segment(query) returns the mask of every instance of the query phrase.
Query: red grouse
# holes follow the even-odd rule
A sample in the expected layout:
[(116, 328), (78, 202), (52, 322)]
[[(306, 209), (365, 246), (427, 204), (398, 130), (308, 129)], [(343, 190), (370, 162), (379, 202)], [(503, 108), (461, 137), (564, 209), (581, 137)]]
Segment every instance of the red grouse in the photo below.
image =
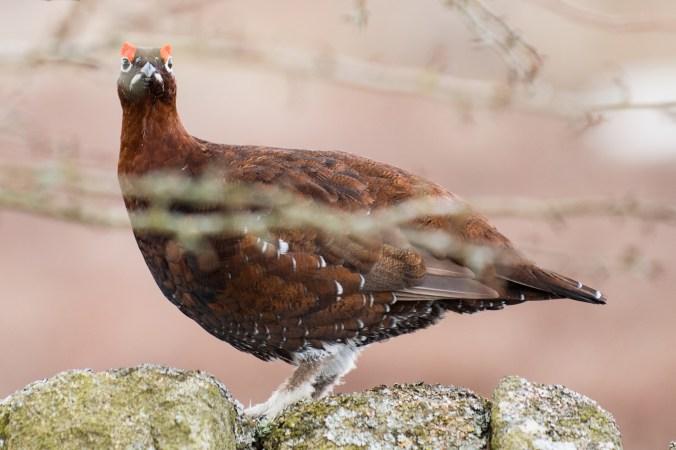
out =
[[(329, 233), (316, 226), (276, 226), (263, 233), (231, 230), (205, 235), (200, 246), (186, 246), (174, 234), (134, 226), (134, 234), (144, 259), (162, 293), (184, 313), (216, 337), (263, 360), (280, 359), (297, 366), (295, 373), (264, 403), (249, 409), (250, 414), (272, 416), (299, 399), (323, 397), (350, 370), (361, 347), (432, 325), (447, 312), (472, 313), (530, 301), (565, 298), (596, 304), (606, 303), (600, 292), (570, 278), (539, 268), (516, 251), (508, 240), (477, 213), (451, 214), (441, 209), (363, 237), (347, 229), (345, 233)], [(366, 215), (413, 200), (432, 199), (451, 204), (460, 200), (442, 187), (400, 169), (347, 153), (216, 144), (191, 136), (183, 126), (176, 109), (176, 84), (171, 45), (159, 49), (139, 48), (125, 42), (121, 50), (121, 70), (117, 86), (123, 114), (118, 171), (125, 203), (131, 214), (149, 209), (149, 201), (132, 189), (126, 179), (170, 170), (196, 180), (208, 173), (225, 183), (251, 187), (258, 195), (283, 190), (301, 203), (341, 212)], [(214, 204), (174, 202), (167, 206), (175, 213), (190, 215), (241, 213), (274, 214), (274, 206), (240, 205), (230, 209), (227, 197)], [(410, 238), (411, 233), (431, 233), (462, 245), (453, 252), (444, 252)], [(463, 246), (490, 250), (499, 258), (487, 259), (482, 251), (465, 251)]]

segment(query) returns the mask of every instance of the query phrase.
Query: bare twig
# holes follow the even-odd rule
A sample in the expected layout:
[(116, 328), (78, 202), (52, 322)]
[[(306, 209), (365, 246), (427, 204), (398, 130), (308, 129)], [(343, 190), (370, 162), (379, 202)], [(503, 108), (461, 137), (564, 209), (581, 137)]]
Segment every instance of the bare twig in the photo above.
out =
[[(347, 215), (334, 209), (299, 203), (298, 197), (287, 192), (274, 189), (262, 190), (236, 184), (224, 183), (220, 177), (206, 176), (197, 181), (170, 174), (122, 180), (126, 188), (139, 197), (148, 199), (161, 206), (173, 201), (224, 206), (235, 211), (253, 205), (262, 210), (283, 209), (284, 213), (270, 216), (262, 221), (260, 214), (237, 213), (229, 214), (229, 219), (239, 226), (244, 223), (253, 228), (261, 224), (266, 227), (277, 226), (281, 223), (323, 228), (336, 226), (331, 231), (343, 229), (345, 223), (351, 223), (354, 231), (367, 232), (373, 217), (365, 215), (364, 211)], [(97, 171), (79, 171), (75, 169), (52, 167), (42, 168), (0, 167), (0, 208), (18, 210), (61, 219), (105, 226), (118, 227), (127, 222), (119, 218), (127, 216), (121, 204), (111, 205), (110, 200), (120, 199), (119, 188), (115, 179), (109, 176), (104, 177)], [(676, 205), (627, 198), (575, 199), (543, 200), (516, 198), (477, 198), (472, 203), (476, 209), (492, 217), (510, 217), (547, 220), (578, 217), (623, 217), (670, 224), (676, 224)], [(404, 223), (425, 215), (455, 215), (468, 213), (466, 204), (444, 199), (423, 199), (401, 203), (393, 208), (377, 210), (377, 223), (386, 227), (399, 223)], [(101, 208), (101, 201), (109, 202)]]
[(181, 1), (177, 2), (173, 2), (166, 6), (165, 9), (168, 12), (175, 14), (193, 13), (201, 10), (211, 5), (219, 3), (217, 0), (193, 0), (188, 2)]
[[(676, 106), (676, 99), (659, 102), (640, 102), (627, 99), (624, 91), (616, 95), (617, 101), (598, 103), (589, 101), (585, 94), (552, 89), (543, 83), (538, 83), (537, 87), (525, 89), (521, 86), (501, 82), (455, 77), (435, 70), (398, 66), (390, 66), (337, 54), (315, 53), (293, 48), (277, 47), (258, 47), (233, 40), (200, 38), (198, 42), (192, 38), (174, 36), (175, 47), (194, 48), (193, 54), (205, 54), (219, 57), (242, 64), (283, 72), (286, 76), (315, 78), (353, 88), (404, 95), (422, 96), (436, 100), (451, 103), (464, 112), (474, 109), (484, 109), (493, 110), (506, 108), (525, 113), (551, 116), (577, 121), (599, 113), (621, 110), (642, 109), (668, 110)], [(99, 54), (107, 54), (102, 51), (95, 54), (74, 53), (60, 57), (59, 62), (92, 69), (102, 66)], [(48, 64), (57, 60), (36, 54), (29, 61), (33, 64)], [(162, 36), (150, 36), (149, 40), (159, 41)]]
[(106, 228), (129, 228), (129, 220), (121, 209), (106, 210), (99, 208), (54, 203), (50, 200), (35, 194), (18, 192), (0, 188), (0, 209), (20, 212), (42, 217), (90, 226), (94, 226)]
[(640, 13), (636, 16), (628, 17), (613, 15), (593, 10), (580, 4), (565, 0), (530, 0), (531, 2), (568, 19), (590, 26), (613, 32), (676, 32), (676, 17), (670, 16), (663, 17), (655, 15), (651, 10), (651, 14)]
[(470, 27), (477, 35), (483, 41), (488, 45), (502, 58), (509, 68), (512, 79), (516, 81), (530, 83), (537, 77), (542, 65), (543, 59), (534, 46), (529, 44), (503, 20), (489, 9), (481, 0), (445, 0), (446, 4), (457, 9)]
[[(192, 37), (182, 39), (179, 34), (172, 38), (175, 47), (193, 48), (192, 54), (207, 53), (213, 56), (225, 56), (230, 61), (259, 66), (283, 72), (288, 75), (317, 77), (328, 81), (364, 89), (405, 94), (423, 95), (444, 101), (450, 101), (465, 112), (472, 107), (492, 109), (512, 105), (519, 109), (545, 113), (553, 105), (567, 105), (567, 101), (550, 92), (528, 97), (509, 82), (494, 82), (460, 78), (427, 68), (395, 67), (324, 52), (310, 52), (292, 48), (260, 46), (234, 39), (207, 37), (201, 34), (199, 39)], [(454, 4), (470, 24), (507, 61), (517, 80), (533, 80), (541, 62), (539, 55), (500, 19), (477, 0), (463, 0)], [(82, 8), (74, 9), (73, 17), (67, 16), (58, 26), (53, 39), (55, 43), (52, 47), (35, 49), (28, 58), (22, 58), (21, 62), (33, 65), (57, 63), (61, 65), (67, 64), (90, 69), (104, 66), (101, 58), (111, 50), (112, 41), (102, 40), (85, 48), (72, 42), (72, 30), (77, 28)], [(368, 12), (365, 0), (356, 0), (361, 20), (366, 20)], [(148, 34), (145, 38), (149, 41), (164, 42), (165, 36)], [(0, 59), (0, 63), (16, 64), (16, 60)], [(117, 28), (113, 20), (110, 25), (112, 30)], [(199, 5), (211, 3), (203, 0)], [(182, 7), (180, 3), (171, 7)], [(124, 21), (133, 20), (125, 16)]]
[[(479, 0), (443, 0), (450, 6), (457, 9), (472, 29), (488, 43), (506, 61), (518, 83), (461, 78), (428, 68), (389, 66), (333, 53), (315, 52), (292, 48), (261, 46), (237, 39), (177, 36), (173, 38), (175, 46), (186, 49), (185, 54), (216, 56), (226, 60), (270, 70), (276, 70), (292, 77), (311, 77), (355, 88), (398, 94), (423, 96), (452, 104), (465, 114), (482, 109), (494, 110), (508, 108), (514, 111), (550, 116), (583, 123), (586, 128), (601, 122), (600, 113), (619, 110), (638, 109), (657, 109), (670, 111), (676, 101), (649, 103), (628, 101), (623, 94), (602, 103), (590, 102), (583, 92), (568, 92), (554, 88), (539, 80), (536, 86), (527, 83), (535, 79), (542, 64), (542, 58), (536, 49), (525, 41), (503, 20)], [(95, 69), (104, 66), (101, 58), (108, 54), (113, 42), (102, 40), (95, 44), (84, 47), (73, 44), (73, 21), (82, 16), (82, 10), (78, 8), (75, 18), (65, 19), (55, 33), (56, 47), (39, 49), (21, 62), (33, 65), (57, 63), (61, 65), (68, 63), (80, 68)], [(163, 42), (165, 35), (145, 34), (145, 40)], [(11, 58), (0, 58), (0, 64), (16, 64)], [(365, 9), (366, 5), (363, 0), (355, 0)], [(182, 7), (183, 3), (177, 3), (175, 7)], [(199, 5), (210, 4), (208, 0)], [(110, 27), (116, 27), (113, 20)]]
[(652, 102), (639, 102), (626, 100), (628, 101), (623, 101), (614, 103), (598, 104), (592, 105), (588, 108), (590, 112), (603, 112), (629, 110), (660, 110), (667, 111), (676, 109), (676, 100), (671, 100)]
[(43, 41), (47, 43), (48, 47), (42, 50), (49, 55), (62, 55), (68, 52), (67, 47), (73, 37), (77, 35), (85, 25), (91, 17), (92, 10), (97, 7), (95, 2), (83, 2), (77, 1), (72, 3), (67, 13), (65, 13), (54, 29), (50, 39)]
[(346, 14), (345, 19), (351, 23), (355, 24), (359, 28), (365, 28), (368, 24), (370, 13), (369, 8), (368, 10), (367, 0), (354, 0), (354, 8), (351, 12)]
[[(198, 40), (176, 36), (172, 40), (175, 47), (192, 48), (192, 55), (206, 55), (248, 66), (281, 73), (290, 78), (313, 78), (357, 89), (401, 95), (420, 96), (451, 104), (465, 113), (473, 109), (502, 109), (508, 107), (527, 113), (563, 116), (570, 118), (579, 114), (574, 98), (568, 94), (542, 89), (538, 92), (525, 94), (519, 87), (503, 82), (456, 77), (428, 68), (392, 66), (342, 55), (283, 47), (254, 46), (234, 40), (202, 38)], [(110, 53), (111, 48), (103, 46), (98, 53), (80, 52), (55, 57), (37, 53), (22, 62), (36, 66), (56, 63), (89, 69), (99, 69), (105, 65), (99, 56)], [(163, 36), (149, 36), (148, 41), (159, 41)], [(0, 57), (0, 66), (6, 63)]]
[[(122, 180), (125, 190), (147, 202), (148, 207), (128, 214), (119, 199), (118, 186), (110, 177), (99, 178), (97, 173), (81, 174), (71, 168), (62, 173), (52, 168), (46, 172), (38, 170), (18, 170), (10, 172), (0, 170), (0, 210), (11, 210), (83, 225), (117, 229), (129, 229), (130, 223), (134, 230), (170, 234), (188, 248), (198, 248), (207, 236), (251, 234), (265, 240), (271, 230), (308, 228), (338, 238), (346, 235), (377, 238), (396, 229), (414, 246), (442, 255), (471, 262), (473, 270), (480, 272), (491, 262), (513, 257), (509, 251), (495, 247), (469, 244), (444, 231), (423, 229), (415, 225), (420, 218), (432, 216), (451, 216), (459, 219), (471, 211), (465, 203), (449, 198), (428, 198), (409, 200), (390, 207), (372, 210), (345, 211), (301, 199), (292, 193), (272, 188), (251, 187), (224, 183), (222, 178), (209, 176), (196, 180), (170, 175), (155, 175)], [(629, 199), (565, 199), (544, 201), (534, 199), (494, 198), (474, 200), (478, 210), (492, 217), (513, 217), (523, 219), (561, 220), (576, 217), (623, 217), (676, 225), (676, 205), (654, 203)], [(204, 206), (214, 212), (184, 214), (171, 208), (173, 204), (197, 208)]]
[[(280, 71), (290, 77), (312, 77), (357, 88), (390, 93), (423, 96), (453, 104), (464, 113), (477, 109), (493, 109), (508, 108), (517, 111), (565, 118), (578, 121), (591, 113), (618, 109), (620, 104), (625, 109), (651, 107), (651, 105), (628, 102), (623, 97), (614, 103), (599, 105), (589, 104), (582, 93), (569, 92), (553, 89), (540, 81), (536, 86), (518, 83), (461, 78), (428, 68), (391, 66), (332, 53), (307, 51), (295, 48), (260, 46), (236, 39), (199, 37), (199, 39), (177, 35), (172, 38), (175, 46), (193, 50), (187, 53), (195, 55), (206, 54), (242, 64)], [(506, 60), (517, 81), (530, 82), (536, 77), (542, 62), (542, 57), (498, 16), (477, 0), (444, 0), (451, 6), (458, 9), (473, 30), (481, 36)], [(57, 63), (90, 69), (103, 67), (102, 55), (107, 55), (112, 43), (108, 40), (85, 48), (61, 42), (70, 35), (59, 30), (58, 48), (67, 48), (67, 52), (50, 49), (38, 49), (21, 62), (33, 65)], [(148, 34), (146, 40), (162, 42), (165, 36)], [(0, 63), (16, 63), (10, 59), (0, 58)]]
[(519, 198), (477, 198), (472, 201), (473, 207), (492, 217), (511, 217), (525, 219), (533, 219), (558, 220), (579, 217), (621, 217), (670, 224), (676, 224), (676, 204), (668, 204), (635, 199), (631, 198), (569, 199), (542, 200)]

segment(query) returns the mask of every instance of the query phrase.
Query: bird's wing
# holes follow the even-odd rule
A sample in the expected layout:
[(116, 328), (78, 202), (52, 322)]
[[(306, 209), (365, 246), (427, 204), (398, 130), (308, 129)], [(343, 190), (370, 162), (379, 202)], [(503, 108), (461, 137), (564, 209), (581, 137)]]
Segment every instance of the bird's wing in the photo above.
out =
[[(486, 247), (508, 256), (498, 264), (491, 260), (477, 265), (470, 254), (462, 256), (440, 253), (408, 238), (405, 230), (397, 226), (362, 236), (346, 233), (328, 233), (312, 227), (278, 227), (258, 236), (248, 232), (235, 236), (212, 236), (209, 251), (185, 262), (199, 268), (175, 268), (190, 273), (192, 290), (182, 301), (199, 305), (190, 309), (201, 315), (200, 324), (215, 334), (224, 333), (232, 343), (263, 358), (278, 357), (290, 359), (293, 352), (309, 347), (322, 348), (324, 342), (358, 341), (365, 343), (408, 332), (432, 324), (446, 310), (473, 312), (528, 300), (574, 294), (569, 282), (536, 270), (511, 270), (515, 267), (532, 267), (516, 253), (507, 239), (479, 215), (448, 216), (443, 214), (420, 217), (407, 225), (412, 231), (442, 231), (462, 243)], [(453, 196), (438, 186), (386, 165), (340, 153), (240, 149), (233, 153), (225, 174), (227, 180), (254, 184), (257, 189), (280, 188), (297, 194), (299, 199), (357, 214), (396, 205), (405, 200), (421, 197), (438, 197), (453, 200)]]
[(364, 275), (364, 289), (368, 291), (379, 291), (394, 292), (398, 300), (405, 301), (426, 301), (448, 299), (464, 299), (469, 300), (498, 298), (498, 292), (476, 279), (473, 271), (450, 260), (441, 260), (416, 247), (400, 248), (394, 247), (389, 244), (383, 244), (380, 249), (380, 256)]
[[(341, 211), (363, 214), (396, 205), (400, 202), (422, 197), (436, 197), (451, 200), (453, 195), (438, 186), (394, 167), (344, 153), (239, 147), (232, 152), (225, 176), (230, 181), (253, 184), (259, 189), (266, 186), (295, 193), (303, 200)], [(320, 231), (308, 228), (280, 230), (271, 240), (282, 240), (291, 252), (301, 252), (322, 259), (332, 265), (345, 267), (364, 278), (364, 290), (370, 292), (399, 292), (408, 300), (440, 298), (496, 298), (497, 292), (477, 281), (471, 271), (449, 260), (435, 259), (414, 247), (398, 229), (381, 230), (376, 235), (356, 236), (348, 234), (327, 236)]]
[[(463, 245), (492, 249), (495, 261), (483, 261), (477, 268), (475, 253), (462, 249), (455, 255), (435, 255), (434, 251), (409, 241), (399, 229), (385, 230), (378, 235), (369, 237), (349, 235), (327, 237), (317, 230), (291, 230), (285, 235), (292, 250), (303, 251), (336, 265), (346, 267), (363, 278), (363, 289), (369, 292), (395, 292), (401, 300), (414, 301), (455, 299), (460, 300), (503, 299), (513, 301), (562, 297), (595, 301), (599, 294), (594, 290), (560, 275), (538, 268), (515, 251), (508, 239), (479, 214), (470, 212), (456, 216), (428, 214), (407, 225), (418, 231), (443, 231)], [(250, 147), (240, 147), (235, 153), (238, 159), (229, 165), (227, 176), (230, 180), (269, 185), (296, 193), (306, 199), (358, 214), (396, 205), (405, 200), (434, 197), (454, 203), (461, 200), (441, 187), (395, 167), (341, 152), (318, 152)]]

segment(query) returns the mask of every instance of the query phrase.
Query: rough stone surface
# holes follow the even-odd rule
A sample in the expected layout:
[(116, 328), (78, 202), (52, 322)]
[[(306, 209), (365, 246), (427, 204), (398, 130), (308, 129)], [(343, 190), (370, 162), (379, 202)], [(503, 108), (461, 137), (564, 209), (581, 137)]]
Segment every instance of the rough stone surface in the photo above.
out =
[(78, 370), (61, 373), (47, 380), (36, 382), (0, 402), (0, 449), (143, 449), (231, 449), (236, 447), (237, 408), (224, 386), (212, 377), (201, 372), (183, 371), (152, 366), (141, 366), (136, 368), (94, 373), (88, 370)]
[(619, 431), (611, 415), (595, 402), (584, 396), (558, 385), (545, 385), (535, 384), (518, 377), (509, 377), (502, 380), (493, 393), (491, 419), (491, 448), (503, 450), (608, 450), (622, 448)]
[(490, 410), (488, 401), (465, 389), (438, 385), (412, 384), (377, 388), (361, 393), (338, 395), (314, 402), (305, 402), (288, 410), (260, 431), (263, 449), (417, 449), (421, 448), (440, 449), (482, 449), (487, 447)]
[(313, 449), (486, 449), (499, 450), (602, 450), (621, 449), (620, 436), (612, 416), (591, 400), (561, 386), (538, 385), (516, 376), (503, 379), (494, 392), (492, 403), (465, 389), (448, 386), (415, 384), (380, 387), (365, 392), (332, 396), (319, 401), (298, 403), (272, 421), (255, 421), (242, 415), (241, 406), (232, 399), (223, 385), (206, 373), (147, 366), (96, 373), (86, 370), (64, 372), (50, 379), (36, 382), (0, 402), (0, 450), (65, 449), (144, 449)]

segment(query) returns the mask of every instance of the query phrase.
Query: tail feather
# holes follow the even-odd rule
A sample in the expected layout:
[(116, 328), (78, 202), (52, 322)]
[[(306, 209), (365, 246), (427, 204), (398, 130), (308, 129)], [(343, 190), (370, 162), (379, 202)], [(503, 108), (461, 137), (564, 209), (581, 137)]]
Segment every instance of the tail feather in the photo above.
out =
[(498, 276), (507, 281), (541, 291), (545, 294), (541, 299), (556, 298), (567, 298), (579, 301), (595, 304), (606, 304), (606, 299), (601, 292), (578, 281), (551, 271), (545, 270), (533, 265), (521, 265), (516, 267), (502, 268), (498, 271)]

